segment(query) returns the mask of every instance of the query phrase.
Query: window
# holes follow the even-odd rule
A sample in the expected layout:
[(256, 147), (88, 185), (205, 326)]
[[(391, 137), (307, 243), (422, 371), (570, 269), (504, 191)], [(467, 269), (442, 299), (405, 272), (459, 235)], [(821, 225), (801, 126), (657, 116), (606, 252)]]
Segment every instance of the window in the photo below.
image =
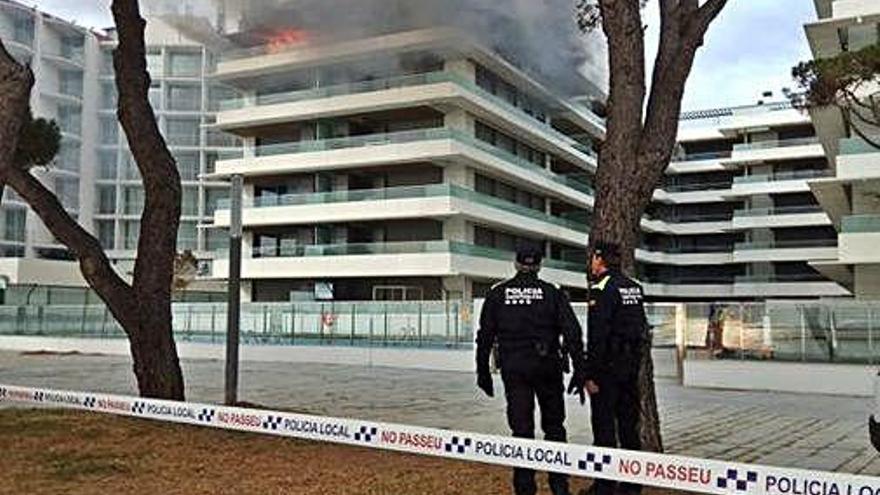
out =
[(100, 75), (106, 76), (113, 75), (115, 71), (113, 66), (112, 49), (102, 49), (100, 56), (101, 60), (100, 61)]
[(178, 232), (177, 245), (178, 250), (197, 250), (197, 227), (195, 222), (181, 222)]
[(26, 211), (28, 210), (15, 208), (16, 209), (6, 209), (4, 212), (4, 239), (15, 242), (25, 242), (26, 224)]
[(34, 38), (35, 26), (32, 15), (21, 14), (15, 15), (14, 24), (14, 33), (13, 35), (14, 41), (30, 46), (32, 46)]
[(102, 117), (100, 121), (100, 143), (104, 145), (118, 145), (118, 127), (116, 117)]
[(80, 169), (80, 145), (68, 141), (62, 141), (58, 154), (55, 160), (56, 166), (60, 169), (78, 173)]
[(192, 187), (183, 187), (181, 209), (183, 216), (198, 216), (198, 188)]
[(127, 151), (123, 156), (122, 173), (122, 180), (133, 180), (140, 181), (141, 179), (140, 173), (135, 162), (133, 157), (130, 152)]
[(116, 150), (104, 150), (99, 152), (99, 164), (98, 179), (115, 179), (117, 176), (117, 154)]
[(201, 89), (199, 86), (185, 85), (170, 85), (168, 91), (168, 103), (166, 106), (167, 109), (173, 111), (199, 111), (201, 108)]
[(61, 57), (72, 60), (81, 64), (84, 60), (84, 38), (81, 36), (76, 36), (74, 37), (66, 37), (61, 39)]
[(200, 166), (200, 156), (198, 152), (178, 152), (174, 154), (177, 164), (178, 170), (183, 181), (195, 181), (198, 177)]
[(59, 91), (61, 94), (73, 96), (81, 99), (83, 92), (83, 75), (81, 71), (61, 71), (59, 75)]
[(213, 215), (218, 206), (219, 202), (228, 198), (229, 197), (229, 193), (228, 189), (210, 188), (206, 190), (206, 206), (205, 215)]
[(166, 138), (171, 146), (198, 146), (200, 141), (199, 136), (200, 134), (199, 121), (192, 119), (167, 119), (166, 124)]
[(146, 57), (147, 65), (147, 69), (151, 76), (163, 76), (163, 59), (161, 51), (155, 50), (148, 50)]
[(158, 82), (153, 82), (150, 88), (148, 93), (148, 97), (151, 107), (155, 110), (162, 110), (162, 91), (161, 87)]
[(228, 247), (229, 239), (227, 231), (219, 229), (206, 229), (206, 250), (212, 251)]
[(117, 92), (114, 83), (106, 82), (101, 84), (101, 109), (108, 110), (114, 110), (117, 106)]
[(79, 180), (75, 178), (64, 177), (60, 177), (55, 179), (55, 193), (65, 208), (76, 210), (79, 208)]
[(174, 77), (198, 77), (201, 73), (202, 58), (201, 53), (185, 52), (179, 52), (175, 53), (171, 53), (169, 57), (170, 75)]
[(81, 133), (81, 113), (78, 107), (67, 105), (60, 105), (58, 108), (58, 124), (61, 131), (67, 133), (79, 136)]
[(122, 247), (125, 249), (136, 249), (139, 235), (140, 221), (127, 221), (123, 223), (122, 233), (124, 242)]
[(103, 221), (96, 221), (96, 229), (99, 242), (104, 249), (115, 249), (115, 226), (113, 221)]
[(116, 190), (115, 186), (102, 186), (97, 187), (97, 201), (98, 199), (97, 210), (97, 214), (113, 214), (116, 210)]
[(123, 193), (124, 197), (123, 213), (127, 215), (138, 215), (142, 212), (144, 204), (144, 192), (142, 188), (138, 187), (130, 187), (125, 188)]

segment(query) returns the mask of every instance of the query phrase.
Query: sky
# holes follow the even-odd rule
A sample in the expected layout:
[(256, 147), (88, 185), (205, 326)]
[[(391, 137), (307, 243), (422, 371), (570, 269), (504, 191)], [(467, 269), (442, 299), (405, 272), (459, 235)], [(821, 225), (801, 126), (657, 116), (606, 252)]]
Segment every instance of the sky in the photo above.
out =
[[(799, 62), (810, 58), (810, 51), (804, 34), (803, 25), (816, 19), (813, 0), (729, 0), (729, 4), (710, 29), (703, 48), (699, 52), (685, 92), (683, 110), (692, 110), (754, 104), (764, 91), (774, 91), (773, 99), (783, 99), (781, 88), (794, 86), (790, 74), (791, 68)], [(40, 9), (89, 27), (105, 27), (112, 24), (108, 6), (110, 0), (24, 0)], [(656, 0), (651, 0), (644, 14), (649, 46), (656, 45), (659, 20), (657, 16)], [(163, 0), (142, 0), (142, 4), (148, 6)], [(647, 56), (653, 58), (652, 48)]]

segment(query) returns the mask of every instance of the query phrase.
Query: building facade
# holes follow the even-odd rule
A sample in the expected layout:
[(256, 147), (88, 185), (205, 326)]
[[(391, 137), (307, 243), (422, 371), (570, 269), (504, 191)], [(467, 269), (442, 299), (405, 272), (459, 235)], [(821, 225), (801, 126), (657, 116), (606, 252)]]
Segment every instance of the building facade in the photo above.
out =
[[(811, 181), (811, 188), (830, 218), (838, 236), (838, 248), (832, 260), (813, 263), (814, 267), (851, 290), (857, 298), (880, 298), (880, 252), (877, 248), (880, 237), (880, 150), (860, 137), (840, 111), (833, 108), (811, 110), (813, 121), (833, 169), (832, 177)], [(849, 51), (857, 51), (868, 46), (880, 43), (880, 5), (874, 0), (815, 0), (819, 20), (805, 27), (814, 58), (830, 58)], [(878, 108), (880, 104), (880, 86), (867, 84), (858, 89), (858, 96)], [(856, 122), (860, 132), (875, 142), (880, 142), (880, 128)]]
[(808, 180), (831, 175), (831, 169), (808, 116), (786, 103), (768, 103), (759, 105), (688, 112), (681, 116), (678, 149), (643, 223), (644, 243), (638, 257), (641, 261), (641, 277), (648, 282), (649, 294), (663, 299), (690, 298), (720, 299), (811, 298), (849, 295), (847, 291), (812, 268), (809, 263), (833, 258), (836, 251), (836, 237), (830, 221), (810, 192)]
[[(523, 239), (544, 244), (546, 254), (544, 276), (581, 298), (586, 285), (584, 256), (594, 198), (592, 184), (605, 122), (580, 98), (564, 97), (487, 46), (454, 29), (425, 29), (387, 33), (345, 40), (312, 40), (290, 35), (241, 50), (229, 50), (244, 37), (230, 26), (227, 34), (197, 29), (197, 24), (166, 16), (147, 23), (148, 66), (153, 80), (150, 95), (159, 123), (179, 166), (184, 188), (179, 250), (192, 250), (205, 264), (205, 277), (222, 282), (227, 277), (228, 178), (235, 173), (244, 177), (244, 301), (453, 299), (479, 297), (494, 283), (512, 274), (512, 250)], [(847, 239), (834, 230), (844, 224), (821, 191), (840, 183), (841, 158), (830, 154), (821, 123), (781, 102), (693, 112), (682, 115), (677, 154), (642, 223), (643, 240), (636, 254), (638, 275), (656, 300), (749, 300), (848, 296), (854, 284), (837, 276)], [(57, 119), (64, 135), (57, 165), (36, 172), (87, 229), (95, 234), (124, 275), (132, 269), (144, 191), (116, 117), (112, 63), (113, 33), (93, 33), (16, 3), (0, 1), (0, 34), (18, 59), (30, 62), (38, 76), (32, 104), (36, 115)], [(0, 255), (31, 260), (62, 260), (70, 258), (26, 206), (7, 189), (0, 216)], [(584, 87), (602, 88), (605, 82), (583, 80)], [(860, 230), (874, 224), (859, 216)], [(603, 69), (582, 70), (598, 78)]]
[[(217, 127), (244, 139), (244, 158), (217, 161), (215, 176), (243, 175), (244, 181), (244, 261), (245, 297), (254, 300), (287, 300), (291, 298), (376, 299), (474, 298), (511, 273), (511, 252), (522, 239), (544, 244), (547, 257), (544, 273), (548, 279), (574, 290), (586, 288), (584, 254), (589, 209), (592, 205), (590, 178), (597, 164), (593, 144), (603, 136), (602, 120), (586, 108), (569, 103), (490, 50), (456, 30), (432, 29), (392, 33), (358, 40), (288, 46), (276, 52), (250, 51), (243, 57), (230, 56), (218, 63), (215, 78), (245, 95), (217, 115)], [(228, 227), (229, 210), (215, 212), (214, 226)], [(224, 278), (228, 266), (225, 260), (214, 260), (214, 275)]]
[[(12, 1), (0, 1), (0, 36), (16, 60), (31, 64), (36, 80), (31, 103), (34, 115), (56, 120), (62, 132), (61, 150), (51, 166), (33, 171), (58, 197), (71, 215), (97, 237), (123, 275), (132, 271), (143, 201), (143, 185), (116, 117), (116, 96), (112, 58), (115, 43), (113, 30), (100, 34)], [(209, 251), (219, 247), (221, 232), (200, 230), (198, 226), (212, 217), (214, 208), (227, 194), (228, 184), (202, 180), (201, 175), (211, 172), (218, 155), (241, 147), (233, 136), (221, 134), (211, 128), (218, 102), (230, 98), (228, 91), (207, 81), (213, 59), (206, 48), (164, 19), (151, 19), (147, 29), (148, 65), (152, 79), (150, 97), (160, 127), (177, 161), (183, 182), (182, 218), (177, 249), (194, 251), (200, 259), (209, 260)], [(71, 260), (67, 249), (55, 240), (36, 215), (7, 186), (0, 209), (0, 256), (32, 260)], [(76, 266), (58, 269), (65, 272), (76, 271)], [(68, 274), (59, 274), (59, 280), (69, 280)]]

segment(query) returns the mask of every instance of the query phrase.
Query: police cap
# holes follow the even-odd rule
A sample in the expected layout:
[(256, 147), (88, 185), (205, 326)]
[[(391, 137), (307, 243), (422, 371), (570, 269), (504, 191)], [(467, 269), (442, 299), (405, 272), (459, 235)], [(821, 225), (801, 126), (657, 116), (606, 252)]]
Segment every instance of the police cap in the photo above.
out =
[(601, 258), (609, 263), (616, 263), (620, 258), (620, 249), (618, 244), (612, 242), (602, 241), (596, 241), (593, 246), (591, 253)]
[(532, 242), (522, 242), (517, 245), (516, 250), (516, 261), (522, 265), (533, 266), (541, 263), (543, 256), (543, 250), (540, 245)]

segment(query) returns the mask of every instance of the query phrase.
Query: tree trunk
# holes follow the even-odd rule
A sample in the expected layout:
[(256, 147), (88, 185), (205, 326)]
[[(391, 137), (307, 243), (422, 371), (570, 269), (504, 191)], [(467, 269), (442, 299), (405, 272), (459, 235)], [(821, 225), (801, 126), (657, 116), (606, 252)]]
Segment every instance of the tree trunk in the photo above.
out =
[[(600, 172), (597, 176), (597, 194), (594, 221), (591, 229), (590, 242), (609, 241), (617, 243), (621, 249), (621, 269), (628, 276), (634, 276), (635, 259), (634, 254), (639, 239), (640, 222), (646, 203), (644, 195), (632, 185), (652, 180), (648, 168), (640, 168), (627, 174), (622, 168), (625, 162), (606, 158), (604, 149), (600, 157)], [(640, 350), (640, 366), (638, 379), (640, 410), (639, 433), (643, 451), (663, 452), (663, 447), (654, 381), (654, 370), (650, 340)]]
[(8, 183), (34, 210), (52, 234), (69, 249), (79, 262), (83, 277), (105, 303), (130, 340), (133, 367), (141, 396), (177, 400), (184, 400), (184, 383), (172, 330), (171, 297), (177, 232), (180, 218), (181, 184), (175, 162), (160, 134), (148, 97), (150, 81), (146, 68), (144, 33), (145, 22), (140, 16), (137, 0), (114, 0), (112, 7), (120, 43), (114, 55), (119, 102), (118, 115), (144, 182), (145, 201), (133, 280), (130, 286), (117, 274), (97, 240), (67, 213), (55, 195), (26, 170), (13, 163), (21, 123), (27, 115), (29, 95), (33, 84), (32, 72), (11, 58), (0, 42), (0, 118), (0, 184)]
[(166, 321), (163, 316), (152, 318), (148, 315), (142, 314), (142, 320), (141, 327), (134, 338), (130, 338), (130, 347), (140, 395), (144, 397), (184, 400), (184, 382), (175, 343), (170, 328), (162, 328)]

